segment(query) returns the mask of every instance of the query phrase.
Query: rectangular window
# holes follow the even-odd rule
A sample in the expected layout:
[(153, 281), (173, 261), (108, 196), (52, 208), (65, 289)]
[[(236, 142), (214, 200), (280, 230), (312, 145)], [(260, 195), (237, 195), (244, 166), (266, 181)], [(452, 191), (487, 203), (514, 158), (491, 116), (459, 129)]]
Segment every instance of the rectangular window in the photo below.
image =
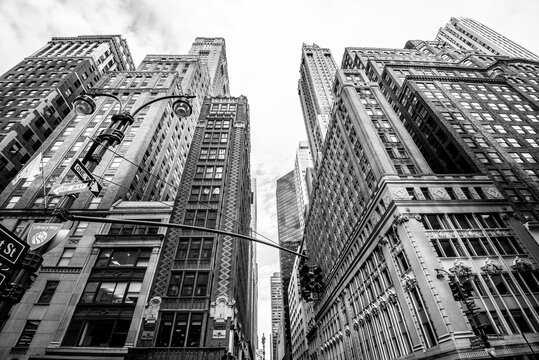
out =
[(102, 347), (124, 347), (131, 320), (129, 319), (82, 319), (74, 317), (71, 322), (63, 339), (62, 346)]
[(25, 348), (29, 348), (35, 334), (36, 333), (40, 323), (40, 320), (27, 320), (24, 328), (15, 346), (16, 347)]
[(69, 265), (70, 261), (73, 256), (75, 249), (73, 248), (65, 248), (57, 264), (58, 267), (67, 266)]
[(161, 347), (196, 347), (200, 346), (200, 342), (202, 326), (204, 316), (203, 313), (191, 312), (179, 312), (175, 313), (169, 312), (164, 312), (161, 318), (157, 335), (156, 346)]
[(38, 300), (39, 305), (40, 304), (49, 304), (51, 301), (56, 289), (59, 285), (59, 281), (47, 281), (45, 287), (40, 296)]

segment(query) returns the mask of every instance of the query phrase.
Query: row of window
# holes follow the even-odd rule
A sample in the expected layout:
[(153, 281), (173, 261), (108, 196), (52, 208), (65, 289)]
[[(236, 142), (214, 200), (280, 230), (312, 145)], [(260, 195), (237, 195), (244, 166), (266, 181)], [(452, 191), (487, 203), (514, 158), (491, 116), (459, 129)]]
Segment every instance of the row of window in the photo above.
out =
[[(512, 255), (524, 254), (525, 253), (514, 237), (494, 237), (489, 240), (483, 237), (477, 238), (463, 238), (459, 240), (455, 238), (445, 239), (435, 239), (431, 240), (433, 246), (436, 253), (439, 257), (485, 256)], [(467, 253), (463, 250), (466, 249)]]
[(481, 214), (477, 213), (473, 214), (469, 213), (456, 213), (454, 214), (425, 214), (421, 216), (421, 220), (425, 228), (430, 230), (453, 229), (457, 229), (502, 228), (506, 227), (505, 221), (496, 213), (491, 213)]
[(184, 272), (172, 272), (167, 292), (167, 296), (194, 297), (206, 296), (209, 283), (209, 272), (197, 272), (188, 271)]
[(89, 281), (86, 286), (80, 300), (80, 304), (135, 304), (139, 296), (142, 284), (140, 281), (119, 281), (115, 282), (111, 281)]

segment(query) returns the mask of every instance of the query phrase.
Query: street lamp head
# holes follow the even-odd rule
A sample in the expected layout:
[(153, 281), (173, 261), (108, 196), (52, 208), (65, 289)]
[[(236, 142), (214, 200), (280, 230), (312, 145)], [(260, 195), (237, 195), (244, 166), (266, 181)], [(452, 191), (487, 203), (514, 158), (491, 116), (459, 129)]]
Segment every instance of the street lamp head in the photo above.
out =
[(95, 111), (96, 107), (96, 105), (94, 101), (90, 96), (86, 95), (81, 95), (77, 97), (76, 97), (74, 101), (74, 108), (76, 113), (80, 115), (90, 115)]
[(192, 113), (192, 108), (189, 102), (183, 99), (178, 99), (173, 103), (172, 108), (174, 113), (180, 118), (184, 118), (190, 116)]

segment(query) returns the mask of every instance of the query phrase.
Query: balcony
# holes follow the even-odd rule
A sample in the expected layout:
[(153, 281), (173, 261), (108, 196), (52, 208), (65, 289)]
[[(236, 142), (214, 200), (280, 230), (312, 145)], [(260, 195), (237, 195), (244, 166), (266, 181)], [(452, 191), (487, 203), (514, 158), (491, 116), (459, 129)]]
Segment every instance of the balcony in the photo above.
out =
[(220, 360), (222, 356), (226, 354), (226, 348), (162, 348), (158, 347), (144, 348), (139, 347), (137, 348), (130, 348), (126, 360)]

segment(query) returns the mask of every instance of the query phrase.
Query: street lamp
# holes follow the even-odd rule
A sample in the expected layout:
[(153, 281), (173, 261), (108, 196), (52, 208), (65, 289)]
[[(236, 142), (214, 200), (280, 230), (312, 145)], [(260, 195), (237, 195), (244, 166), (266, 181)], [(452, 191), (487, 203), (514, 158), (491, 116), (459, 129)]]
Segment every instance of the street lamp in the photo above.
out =
[[(124, 105), (119, 97), (114, 94), (92, 92), (78, 96), (74, 101), (73, 108), (78, 115), (90, 115), (95, 112), (97, 107), (94, 101), (94, 97), (109, 97), (115, 99), (120, 105), (119, 111), (112, 116), (110, 124), (96, 138), (83, 159), (82, 163), (90, 173), (94, 171), (103, 156), (109, 147), (113, 147), (121, 143), (129, 126), (133, 124), (135, 115), (144, 108), (158, 101), (173, 99), (177, 99), (172, 106), (172, 111), (180, 118), (185, 118), (192, 114), (192, 108), (188, 100), (196, 97), (189, 95), (170, 95), (158, 97), (143, 104), (132, 112), (124, 111)], [(0, 295), (4, 298), (0, 303), (0, 320), (7, 317), (12, 305), (20, 302), (28, 285), (32, 283), (33, 278), (40, 267), (43, 260), (42, 254), (47, 253), (48, 243), (40, 248), (28, 252), (22, 262), (22, 268), (14, 274)], [(68, 211), (77, 198), (77, 194), (64, 195), (56, 206), (48, 223), (59, 223), (70, 219)]]

